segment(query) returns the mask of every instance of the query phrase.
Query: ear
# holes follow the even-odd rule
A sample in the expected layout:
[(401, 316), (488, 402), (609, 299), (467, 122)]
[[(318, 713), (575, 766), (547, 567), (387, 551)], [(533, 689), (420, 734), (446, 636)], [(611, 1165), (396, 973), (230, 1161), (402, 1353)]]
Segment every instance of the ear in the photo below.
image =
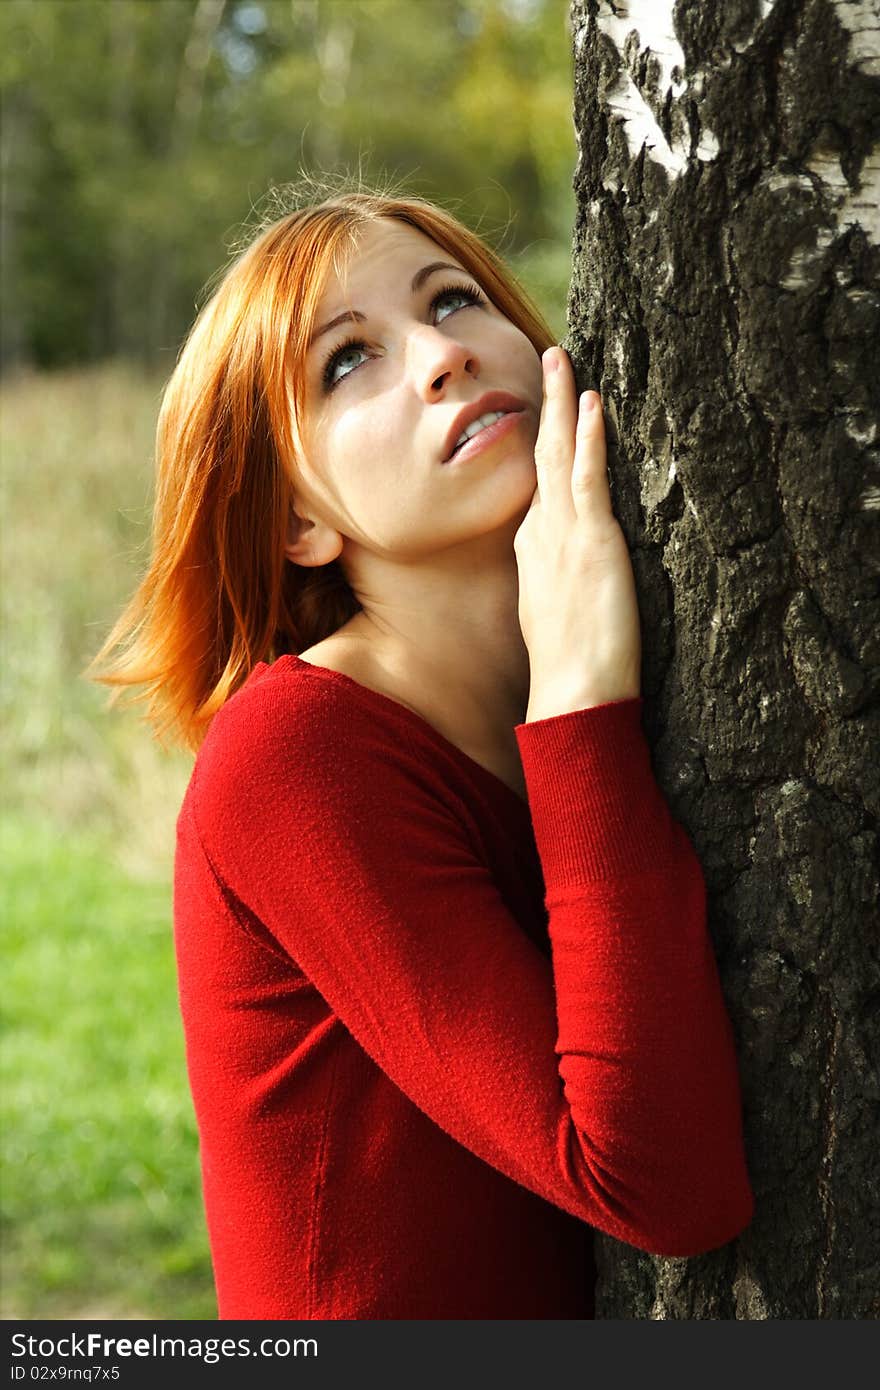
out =
[(334, 560), (342, 552), (343, 540), (341, 534), (323, 523), (299, 516), (291, 502), (288, 515), (287, 535), (284, 550), (285, 556), (294, 563), (307, 567), (318, 567)]

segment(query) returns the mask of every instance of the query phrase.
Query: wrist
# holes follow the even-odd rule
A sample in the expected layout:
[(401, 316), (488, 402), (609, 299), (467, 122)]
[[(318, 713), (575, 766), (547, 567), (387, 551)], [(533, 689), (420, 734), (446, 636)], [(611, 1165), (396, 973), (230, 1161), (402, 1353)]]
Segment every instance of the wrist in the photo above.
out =
[(536, 691), (530, 693), (524, 723), (530, 723), (582, 710), (642, 698), (638, 682), (630, 682), (626, 684), (614, 683), (604, 687), (594, 687), (588, 690), (563, 694), (558, 692)]

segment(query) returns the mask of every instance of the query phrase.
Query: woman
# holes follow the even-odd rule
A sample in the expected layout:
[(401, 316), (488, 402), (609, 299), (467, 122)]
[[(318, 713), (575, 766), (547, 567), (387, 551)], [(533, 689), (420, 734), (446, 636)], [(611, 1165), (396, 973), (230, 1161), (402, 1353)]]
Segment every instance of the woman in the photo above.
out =
[(127, 649), (100, 678), (143, 687), (153, 722), (199, 751), (178, 821), (174, 916), (180, 999), (200, 1142), (204, 1195), (221, 1318), (584, 1318), (593, 1314), (592, 1228), (655, 1254), (686, 1257), (727, 1243), (750, 1222), (753, 1201), (744, 1160), (736, 1057), (705, 921), (705, 886), (693, 848), (656, 787), (641, 723), (639, 619), (629, 552), (610, 505), (601, 408), (595, 391), (577, 398), (571, 364), (495, 254), (452, 216), (424, 199), (342, 192), (273, 221), (235, 262), (198, 318), (167, 388), (160, 417), (153, 559), (141, 588), (97, 659), (127, 637)]

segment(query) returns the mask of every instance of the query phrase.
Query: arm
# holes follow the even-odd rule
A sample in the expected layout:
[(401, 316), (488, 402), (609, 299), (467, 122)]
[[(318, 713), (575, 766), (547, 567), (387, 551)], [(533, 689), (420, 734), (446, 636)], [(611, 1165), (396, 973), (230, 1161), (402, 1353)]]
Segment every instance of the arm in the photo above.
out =
[(256, 690), (217, 715), (224, 732), (203, 749), (192, 803), (203, 848), (218, 879), (265, 924), (367, 1053), (403, 1093), (458, 1142), (515, 1181), (591, 1225), (653, 1254), (689, 1255), (724, 1244), (749, 1223), (752, 1206), (740, 1132), (740, 1096), (732, 1037), (705, 923), (705, 892), (699, 865), (684, 831), (672, 821), (652, 774), (636, 699), (587, 709), (516, 727), (547, 893), (552, 962), (531, 942), (508, 911), (451, 798), (426, 787), (422, 750), (388, 737), (369, 708), (347, 700), (345, 733), (331, 702), (339, 696), (321, 684), (294, 712)]

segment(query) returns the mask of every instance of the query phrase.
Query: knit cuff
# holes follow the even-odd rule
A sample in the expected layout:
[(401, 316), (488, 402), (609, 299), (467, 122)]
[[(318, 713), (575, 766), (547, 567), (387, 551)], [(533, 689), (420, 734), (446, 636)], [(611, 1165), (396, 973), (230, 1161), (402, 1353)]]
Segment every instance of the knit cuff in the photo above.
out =
[(664, 869), (679, 847), (674, 822), (655, 779), (641, 722), (643, 698), (632, 697), (514, 726), (527, 789), (535, 839), (543, 869), (547, 899), (578, 885)]

